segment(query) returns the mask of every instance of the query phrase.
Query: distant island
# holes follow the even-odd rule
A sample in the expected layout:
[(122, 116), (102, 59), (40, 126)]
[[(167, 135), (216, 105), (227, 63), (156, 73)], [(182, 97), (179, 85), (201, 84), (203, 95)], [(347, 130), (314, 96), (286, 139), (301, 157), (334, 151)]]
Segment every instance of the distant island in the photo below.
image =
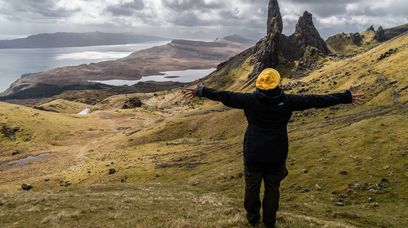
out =
[(59, 32), (57, 33), (48, 33), (33, 35), (23, 38), (8, 40), (0, 40), (0, 49), (7, 49), (30, 48), (48, 48), (71, 47), (97, 46), (106, 45), (119, 45), (135, 43), (139, 43), (153, 41), (161, 41), (172, 40), (169, 38), (160, 37), (144, 35), (133, 33), (110, 33), (98, 32), (76, 33)]

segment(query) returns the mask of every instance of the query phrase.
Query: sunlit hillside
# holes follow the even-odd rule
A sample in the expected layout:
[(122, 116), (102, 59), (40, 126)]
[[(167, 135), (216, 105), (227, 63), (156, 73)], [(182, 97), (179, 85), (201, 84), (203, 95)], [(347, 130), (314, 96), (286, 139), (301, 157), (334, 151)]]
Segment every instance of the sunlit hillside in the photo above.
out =
[[(182, 88), (163, 92), (110, 97), (94, 106), (88, 105), (94, 112), (83, 117), (75, 114), (86, 105), (59, 99), (43, 105), (46, 111), (0, 102), (0, 226), (5, 227), (71, 227), (75, 226), (94, 227), (247, 227), (243, 205), (243, 174), (242, 143), (246, 122), (242, 111), (229, 109), (212, 101), (201, 99), (188, 100), (184, 96)], [(368, 95), (365, 104), (361, 106), (344, 105), (323, 110), (314, 110), (296, 113), (289, 126), (290, 149), (288, 162), (289, 176), (282, 183), (281, 209), (278, 213), (278, 227), (404, 227), (408, 226), (408, 108), (408, 35), (404, 35), (351, 58), (340, 60), (327, 59), (323, 67), (299, 79), (284, 79), (283, 86), (288, 93), (325, 93), (341, 91), (353, 85), (355, 92)], [(248, 92), (254, 90), (254, 82), (246, 77), (252, 70), (250, 53), (246, 52), (225, 63), (215, 72), (203, 80), (206, 86)], [(133, 109), (120, 109), (127, 96), (138, 96), (143, 103), (142, 107)], [(23, 183), (31, 183), (34, 188), (26, 192), (20, 191)]]

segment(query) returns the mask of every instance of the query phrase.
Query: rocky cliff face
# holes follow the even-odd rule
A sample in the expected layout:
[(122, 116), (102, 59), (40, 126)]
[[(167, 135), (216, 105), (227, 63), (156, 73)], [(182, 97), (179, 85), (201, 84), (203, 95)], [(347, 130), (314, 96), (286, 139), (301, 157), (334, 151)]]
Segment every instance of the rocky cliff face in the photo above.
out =
[(325, 55), (330, 52), (325, 42), (321, 37), (318, 31), (314, 25), (313, 20), (312, 14), (306, 11), (305, 11), (303, 15), (299, 19), (298, 24), (297, 22), (295, 33), (290, 36), (289, 39), (290, 43), (294, 44), (296, 48), (295, 58), (299, 58), (303, 56), (309, 46), (316, 48), (320, 53)]
[(296, 60), (302, 60), (303, 63), (306, 57), (307, 59), (307, 64), (302, 68), (307, 68), (312, 65), (315, 56), (329, 54), (330, 52), (325, 42), (320, 35), (313, 23), (312, 14), (306, 11), (299, 19), (297, 24), (295, 33), (288, 37), (282, 34), (283, 25), (282, 18), (277, 0), (270, 0), (268, 8), (267, 36), (258, 42), (254, 49), (253, 53), (254, 59), (252, 63), (254, 64), (254, 71), (248, 76), (251, 78), (256, 76), (264, 69), (270, 67), (276, 67), (280, 60), (283, 64)]
[(254, 63), (254, 71), (248, 76), (251, 78), (259, 74), (263, 69), (276, 66), (279, 62), (279, 42), (283, 27), (282, 17), (280, 13), (279, 5), (277, 0), (269, 0), (268, 10), (267, 33), (265, 38), (258, 42), (254, 48), (253, 54), (254, 58), (253, 65)]
[(380, 42), (386, 41), (387, 39), (385, 35), (385, 32), (382, 26), (379, 26), (376, 32), (375, 33), (375, 39)]

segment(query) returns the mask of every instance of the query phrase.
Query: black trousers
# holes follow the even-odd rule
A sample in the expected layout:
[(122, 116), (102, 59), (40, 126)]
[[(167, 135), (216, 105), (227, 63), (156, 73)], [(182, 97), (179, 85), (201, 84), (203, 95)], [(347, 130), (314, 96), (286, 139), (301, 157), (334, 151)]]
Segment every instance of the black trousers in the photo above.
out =
[(245, 170), (245, 195), (244, 204), (247, 214), (247, 218), (250, 224), (259, 224), (261, 203), (260, 198), (260, 189), (263, 178), (265, 190), (262, 203), (263, 215), (263, 222), (266, 227), (274, 227), (276, 220), (276, 216), (279, 206), (280, 191), (279, 193), (280, 182), (288, 175), (288, 171), (285, 165), (279, 165), (268, 163), (252, 162), (246, 161), (244, 162)]

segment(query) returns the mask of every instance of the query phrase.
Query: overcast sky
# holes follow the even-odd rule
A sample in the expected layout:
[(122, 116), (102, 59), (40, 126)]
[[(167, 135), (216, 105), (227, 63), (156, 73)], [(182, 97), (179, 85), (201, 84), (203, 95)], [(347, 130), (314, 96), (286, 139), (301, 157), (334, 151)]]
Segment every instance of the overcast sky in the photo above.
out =
[[(99, 31), (108, 32), (132, 32), (169, 37), (207, 39), (235, 33), (254, 39), (262, 37), (266, 32), (267, 0), (0, 0), (0, 35), (26, 35), (47, 32), (56, 32), (60, 31), (77, 32)], [(300, 15), (306, 10), (314, 15), (315, 24), (323, 37), (341, 32), (351, 32), (360, 31), (372, 25), (376, 26), (381, 25), (385, 28), (408, 23), (408, 0), (280, 0), (281, 11), (284, 21), (284, 34), (291, 34)]]

